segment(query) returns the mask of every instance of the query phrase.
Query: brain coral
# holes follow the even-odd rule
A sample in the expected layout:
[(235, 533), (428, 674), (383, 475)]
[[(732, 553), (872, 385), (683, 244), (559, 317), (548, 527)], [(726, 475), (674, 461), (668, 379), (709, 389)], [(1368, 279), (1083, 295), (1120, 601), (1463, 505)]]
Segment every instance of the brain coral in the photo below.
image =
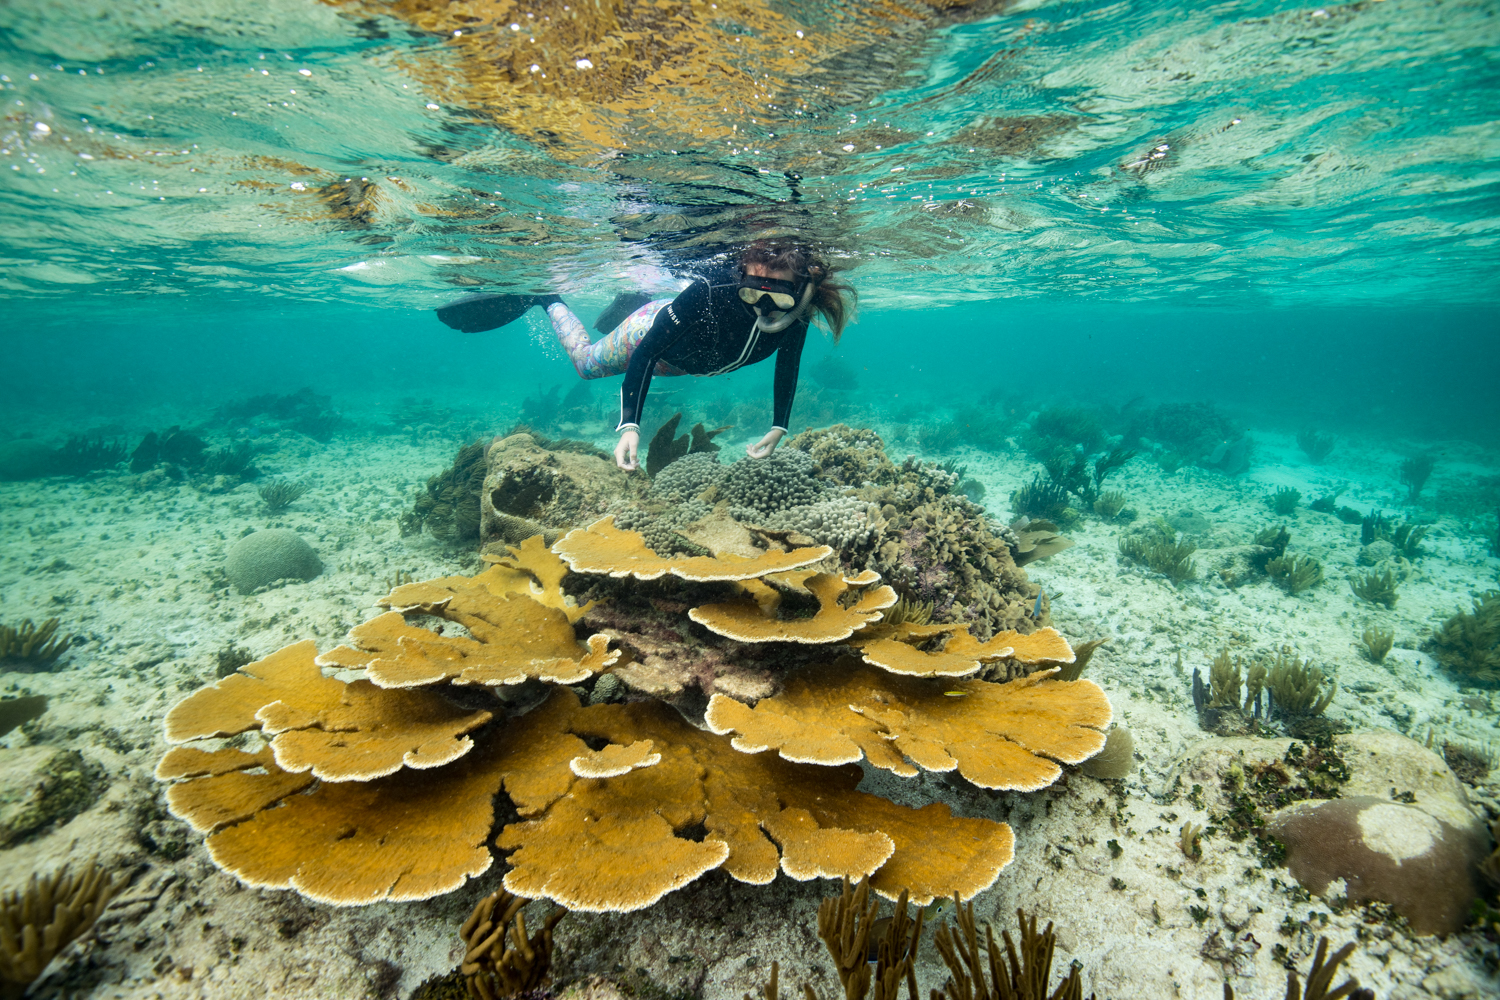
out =
[(261, 587), (280, 579), (309, 580), (319, 575), (324, 568), (315, 551), (297, 532), (286, 529), (269, 529), (255, 532), (237, 541), (227, 552), (226, 572), (232, 584), (243, 594), (248, 594)]

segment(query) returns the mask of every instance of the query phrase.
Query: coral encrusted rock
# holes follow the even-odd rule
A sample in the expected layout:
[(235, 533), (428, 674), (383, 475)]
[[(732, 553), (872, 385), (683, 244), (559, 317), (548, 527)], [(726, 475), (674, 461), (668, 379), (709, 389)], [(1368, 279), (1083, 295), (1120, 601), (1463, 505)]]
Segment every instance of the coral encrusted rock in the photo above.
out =
[(54, 824), (64, 823), (90, 807), (106, 787), (99, 766), (86, 760), (76, 751), (44, 746), (0, 749), (0, 847), (4, 847)]
[(603, 457), (571, 451), (552, 451), (541, 448), (530, 434), (517, 433), (491, 443), (486, 454), (487, 471), (480, 499), (480, 539), (482, 551), (499, 553), (529, 537), (540, 534), (548, 544), (575, 527), (595, 521), (621, 501), (641, 496), (650, 485), (644, 476), (631, 476)]
[(277, 580), (286, 579), (309, 580), (322, 573), (323, 566), (315, 551), (296, 531), (285, 529), (268, 529), (255, 532), (237, 541), (228, 551), (225, 566), (227, 577), (241, 594), (248, 594)]

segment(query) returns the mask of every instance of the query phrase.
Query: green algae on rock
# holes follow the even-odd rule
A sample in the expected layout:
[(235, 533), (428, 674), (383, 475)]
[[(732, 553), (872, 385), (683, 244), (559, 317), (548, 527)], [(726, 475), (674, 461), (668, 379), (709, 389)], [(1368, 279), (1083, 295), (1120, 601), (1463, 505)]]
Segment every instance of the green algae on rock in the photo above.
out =
[(0, 749), (0, 848), (55, 824), (66, 822), (91, 806), (108, 785), (103, 780), (103, 770), (76, 751), (47, 746)]

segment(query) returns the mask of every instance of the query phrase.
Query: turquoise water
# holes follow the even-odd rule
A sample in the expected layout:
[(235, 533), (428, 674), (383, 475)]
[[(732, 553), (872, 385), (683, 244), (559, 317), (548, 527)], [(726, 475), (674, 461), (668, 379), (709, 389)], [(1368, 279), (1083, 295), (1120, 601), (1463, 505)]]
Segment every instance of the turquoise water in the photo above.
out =
[[(708, 92), (622, 85), (589, 105), (591, 74), (611, 70), (605, 54), (591, 71), (562, 69), (520, 118), (495, 102), (490, 55), (515, 32), (483, 16), (441, 36), (408, 9), (288, 1), (259, 7), (15, 2), (0, 10), (0, 63), (6, 106), (0, 212), (7, 358), (26, 374), (6, 395), (12, 427), (37, 433), (39, 409), (90, 412), (104, 422), (164, 401), (215, 405), (226, 396), (316, 385), (350, 405), (432, 393), (485, 405), (509, 381), (567, 377), (544, 331), (461, 337), (439, 325), (428, 310), (471, 289), (560, 289), (586, 318), (614, 294), (760, 233), (797, 233), (823, 241), (851, 272), (864, 309), (842, 352), (886, 392), (1014, 385), (1035, 395), (1212, 398), (1313, 420), (1481, 435), (1496, 421), (1496, 62), (1500, 30), (1489, 4), (1376, 2), (1319, 8), (1284, 4), (1034, 4), (901, 15), (859, 5), (776, 8), (756, 47), (706, 19), (702, 51), (738, 55)], [(776, 61), (771, 34), (802, 24), (808, 49), (794, 69)], [(635, 60), (694, 69), (686, 46)], [(645, 112), (619, 109), (644, 93), (657, 103)], [(675, 105), (676, 117), (659, 129), (656, 108)]]

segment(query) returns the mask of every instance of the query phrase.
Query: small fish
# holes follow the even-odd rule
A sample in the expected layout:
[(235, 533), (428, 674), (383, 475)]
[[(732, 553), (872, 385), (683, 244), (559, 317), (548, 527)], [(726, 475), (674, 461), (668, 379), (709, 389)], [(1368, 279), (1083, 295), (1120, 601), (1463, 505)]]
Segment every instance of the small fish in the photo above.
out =
[(1038, 618), (1040, 613), (1041, 604), (1044, 592), (1039, 590), (1033, 610), (1033, 618)]
[(944, 691), (944, 695), (948, 697), (966, 697), (969, 692), (957, 690)]
[[(888, 935), (893, 918), (889, 916), (879, 917), (872, 925), (868, 940), (867, 961), (872, 964), (878, 962), (879, 947)], [(942, 897), (935, 899), (923, 909), (925, 922), (938, 918), (952, 902), (948, 897)]]

